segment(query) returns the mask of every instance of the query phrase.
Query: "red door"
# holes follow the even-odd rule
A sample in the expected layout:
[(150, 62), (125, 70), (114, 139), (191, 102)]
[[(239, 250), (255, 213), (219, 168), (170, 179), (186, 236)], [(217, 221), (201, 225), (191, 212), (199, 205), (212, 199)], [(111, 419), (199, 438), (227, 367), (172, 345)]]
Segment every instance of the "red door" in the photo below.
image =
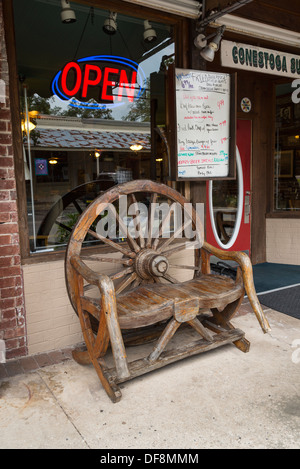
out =
[(250, 210), (251, 192), (251, 148), (252, 136), (251, 121), (238, 119), (237, 124), (237, 176), (235, 180), (211, 181), (207, 182), (206, 226), (206, 238), (209, 243), (217, 247), (228, 250), (237, 251), (246, 251), (250, 256), (251, 232), (251, 215)]

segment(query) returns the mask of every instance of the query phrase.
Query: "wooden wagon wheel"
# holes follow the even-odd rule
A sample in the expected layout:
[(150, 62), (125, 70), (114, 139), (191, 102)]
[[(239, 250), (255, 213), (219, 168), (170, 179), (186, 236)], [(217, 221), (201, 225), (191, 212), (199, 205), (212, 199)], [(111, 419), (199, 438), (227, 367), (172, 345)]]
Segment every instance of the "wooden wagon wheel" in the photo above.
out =
[[(80, 217), (74, 227), (66, 252), (66, 280), (69, 297), (76, 313), (76, 293), (73, 286), (70, 261), (72, 256), (79, 255), (87, 265), (92, 262), (95, 270), (95, 263), (99, 265), (99, 272), (105, 273), (101, 267), (101, 263), (110, 263), (118, 267), (114, 273), (108, 276), (114, 281), (116, 295), (145, 283), (153, 282), (171, 284), (178, 283), (184, 272), (192, 277), (197, 275), (200, 269), (200, 249), (203, 243), (202, 224), (197, 213), (183, 196), (171, 188), (162, 184), (150, 181), (138, 180), (113, 187), (94, 200)], [(117, 238), (113, 239), (103, 236), (96, 227), (103, 214), (107, 213), (109, 207), (115, 217)], [(106, 257), (96, 249), (90, 250), (83, 249), (86, 238), (101, 242), (103, 250), (103, 243), (109, 252)], [(190, 247), (192, 262), (179, 263), (171, 257)], [(126, 197), (127, 213), (120, 214), (115, 204), (119, 202), (121, 196)], [(140, 208), (144, 206), (147, 201), (147, 217), (142, 216)], [(126, 226), (126, 215), (131, 214), (131, 223)], [(88, 283), (84, 288), (85, 292), (92, 288)], [(188, 233), (189, 238), (182, 237)], [(125, 238), (123, 242), (118, 241)]]

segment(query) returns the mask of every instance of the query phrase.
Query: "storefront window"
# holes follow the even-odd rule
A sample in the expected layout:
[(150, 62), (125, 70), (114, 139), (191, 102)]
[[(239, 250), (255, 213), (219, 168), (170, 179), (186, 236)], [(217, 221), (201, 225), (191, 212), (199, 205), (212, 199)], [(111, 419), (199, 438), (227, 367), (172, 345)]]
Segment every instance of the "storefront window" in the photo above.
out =
[[(13, 0), (16, 41), (16, 53), (20, 87), (21, 113), (30, 245), (31, 252), (51, 251), (65, 248), (73, 225), (84, 208), (100, 193), (115, 184), (141, 178), (150, 178), (151, 156), (151, 102), (155, 77), (161, 77), (168, 64), (174, 61), (175, 52), (172, 26), (150, 21), (145, 18), (137, 18), (70, 1), (70, 11), (61, 11), (61, 2), (52, 0)], [(161, 158), (157, 157), (157, 174), (161, 172)], [(159, 90), (160, 99), (164, 101), (163, 90)]]
[(274, 167), (274, 207), (275, 211), (287, 211), (289, 212), (300, 211), (300, 103), (293, 102), (292, 96), (295, 91), (291, 83), (276, 85), (276, 137)]

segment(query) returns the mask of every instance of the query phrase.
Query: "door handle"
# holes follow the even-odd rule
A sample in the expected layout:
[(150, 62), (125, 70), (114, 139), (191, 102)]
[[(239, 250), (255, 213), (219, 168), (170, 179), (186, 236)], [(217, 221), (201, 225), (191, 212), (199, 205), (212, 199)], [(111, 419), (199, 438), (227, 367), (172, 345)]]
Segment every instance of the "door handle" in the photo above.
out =
[(244, 202), (244, 224), (249, 224), (250, 220), (250, 202), (251, 200), (250, 195), (250, 191), (246, 191), (245, 193)]

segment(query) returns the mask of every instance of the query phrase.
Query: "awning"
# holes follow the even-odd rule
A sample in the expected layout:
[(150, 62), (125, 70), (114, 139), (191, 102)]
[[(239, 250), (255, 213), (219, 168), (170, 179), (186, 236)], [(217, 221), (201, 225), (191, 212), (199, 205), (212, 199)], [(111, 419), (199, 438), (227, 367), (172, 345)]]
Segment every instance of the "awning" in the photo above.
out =
[(134, 143), (141, 143), (143, 146), (143, 151), (150, 151), (151, 147), (150, 138), (145, 133), (133, 132), (128, 133), (122, 132), (91, 131), (85, 130), (63, 129), (46, 129), (38, 128), (38, 135), (34, 142), (31, 139), (31, 145), (35, 148), (59, 149), (80, 150), (90, 149), (111, 150), (117, 149), (130, 151), (130, 146)]
[(188, 18), (197, 19), (200, 13), (200, 8), (202, 4), (202, 1), (192, 0), (151, 0), (151, 2), (148, 0), (125, 0), (126, 2), (135, 4), (146, 7), (155, 9)]

